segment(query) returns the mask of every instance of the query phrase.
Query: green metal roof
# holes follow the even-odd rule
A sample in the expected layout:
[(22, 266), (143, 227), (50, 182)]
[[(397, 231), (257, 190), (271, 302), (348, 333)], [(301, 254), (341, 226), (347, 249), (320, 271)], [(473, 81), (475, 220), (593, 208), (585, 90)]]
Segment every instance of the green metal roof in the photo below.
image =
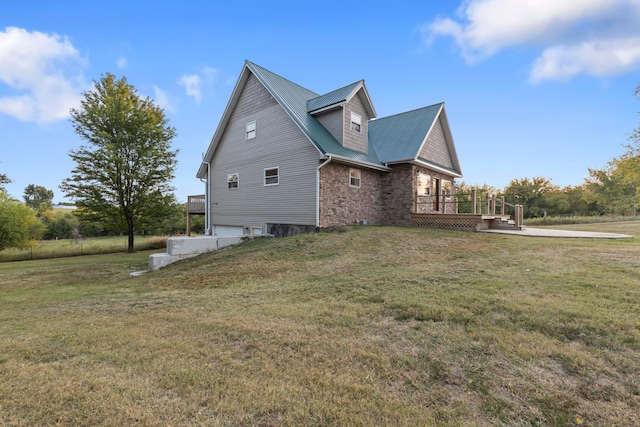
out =
[(319, 150), (323, 154), (338, 156), (347, 160), (379, 167), (384, 167), (370, 141), (368, 153), (363, 153), (343, 147), (330, 133), (327, 129), (314, 118), (307, 110), (307, 101), (318, 98), (319, 95), (247, 60), (246, 65), (284, 109)]
[(328, 93), (309, 100), (307, 102), (307, 110), (309, 113), (329, 107), (333, 105), (338, 105), (347, 101), (360, 86), (363, 80), (359, 81)]
[[(354, 83), (321, 96), (247, 60), (242, 72), (198, 172), (197, 176), (201, 178), (206, 176), (206, 165), (212, 158), (240, 94), (240, 89), (251, 73), (258, 79), (314, 145), (322, 155), (329, 155), (343, 162), (352, 162), (367, 167), (388, 170), (387, 163), (416, 161), (461, 175), (459, 166), (443, 103), (375, 120), (368, 120), (368, 154), (363, 153), (343, 147), (331, 134), (311, 113), (347, 101), (361, 90), (366, 98), (365, 108), (369, 108), (370, 117), (375, 117), (375, 113), (363, 80)], [(453, 169), (438, 165), (429, 160), (418, 157), (422, 146), (435, 121), (439, 116), (444, 123), (444, 128), (453, 165)]]
[(407, 112), (369, 121), (368, 125), (369, 139), (375, 147), (381, 162), (391, 162), (416, 158), (423, 143), (434, 122), (438, 116), (443, 104), (439, 103), (434, 105)]

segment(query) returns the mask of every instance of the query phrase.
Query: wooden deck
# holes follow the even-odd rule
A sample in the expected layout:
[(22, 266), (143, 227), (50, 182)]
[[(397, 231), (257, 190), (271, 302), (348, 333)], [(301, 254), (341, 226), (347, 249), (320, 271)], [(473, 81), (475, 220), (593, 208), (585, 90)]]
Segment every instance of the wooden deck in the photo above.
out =
[(187, 209), (188, 214), (198, 214), (205, 215), (205, 195), (194, 195), (192, 196), (188, 196)]
[(468, 231), (476, 231), (492, 229), (506, 229), (519, 230), (523, 227), (518, 225), (509, 216), (478, 214), (444, 214), (440, 213), (426, 214), (412, 213), (412, 226), (440, 228), (454, 229)]
[(188, 196), (187, 207), (186, 235), (190, 237), (191, 231), (191, 215), (206, 215), (205, 202), (205, 195), (194, 195), (192, 196)]

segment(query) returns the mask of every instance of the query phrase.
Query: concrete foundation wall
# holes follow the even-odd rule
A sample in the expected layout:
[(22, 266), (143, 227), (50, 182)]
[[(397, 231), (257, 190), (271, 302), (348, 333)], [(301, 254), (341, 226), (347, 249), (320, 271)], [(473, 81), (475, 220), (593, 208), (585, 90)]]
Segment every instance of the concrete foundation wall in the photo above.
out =
[(190, 258), (205, 253), (210, 252), (230, 246), (239, 244), (254, 238), (265, 237), (270, 237), (267, 235), (262, 236), (240, 236), (218, 237), (207, 236), (189, 237), (171, 237), (167, 239), (167, 252), (160, 254), (151, 254), (149, 261), (149, 270), (154, 271), (178, 261)]

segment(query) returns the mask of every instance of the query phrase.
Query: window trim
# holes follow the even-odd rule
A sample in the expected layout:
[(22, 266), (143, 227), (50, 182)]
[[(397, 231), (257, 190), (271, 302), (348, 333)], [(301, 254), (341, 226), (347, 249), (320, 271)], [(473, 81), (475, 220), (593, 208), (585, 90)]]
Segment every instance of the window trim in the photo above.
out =
[(361, 133), (362, 125), (362, 119), (360, 115), (351, 111), (353, 112), (350, 112), (351, 117), (350, 118), (350, 129), (355, 132), (360, 133)]
[(245, 136), (246, 140), (255, 139), (257, 133), (257, 129), (256, 120), (246, 123), (245, 132)]
[[(239, 173), (232, 173), (227, 175), (227, 190), (234, 190), (239, 189)], [(235, 181), (231, 181), (233, 176), (236, 176)], [(235, 186), (231, 186), (232, 183), (235, 183)]]
[[(362, 177), (361, 176), (361, 171), (360, 169), (350, 168), (349, 171), (349, 187), (354, 188), (361, 188)], [(353, 184), (353, 179), (357, 179), (357, 184)], [(353, 177), (353, 173), (357, 173), (357, 178)]]
[[(280, 178), (279, 170), (279, 166), (275, 166), (277, 167), (264, 168), (263, 173), (263, 185), (266, 186), (275, 186), (279, 185), (279, 176)], [(273, 171), (271, 170), (276, 170), (277, 174), (275, 176), (271, 176), (267, 177), (267, 171)], [(267, 179), (272, 179), (275, 178), (277, 182), (273, 183), (267, 183)]]

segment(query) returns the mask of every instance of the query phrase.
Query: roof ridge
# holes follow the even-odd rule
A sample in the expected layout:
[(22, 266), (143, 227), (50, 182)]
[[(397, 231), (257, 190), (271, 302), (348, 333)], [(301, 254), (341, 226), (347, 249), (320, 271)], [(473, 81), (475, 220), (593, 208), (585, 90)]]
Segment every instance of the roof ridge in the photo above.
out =
[(394, 114), (380, 118), (376, 118), (369, 121), (372, 122), (378, 122), (386, 119), (395, 117), (400, 115), (404, 115), (410, 113), (422, 110), (440, 105), (444, 105), (444, 102), (440, 102), (427, 106), (421, 107), (406, 111)]
[(329, 95), (335, 92), (341, 91), (349, 87), (354, 86), (360, 83), (364, 83), (364, 79), (361, 79), (357, 81), (343, 86), (339, 88), (332, 90), (324, 94), (319, 95), (316, 97), (309, 100), (307, 101), (311, 101), (318, 98)]
[[(263, 67), (249, 60), (245, 60), (245, 63), (257, 68), (261, 70), (259, 71), (264, 71), (276, 76), (281, 79), (286, 81), (291, 84), (296, 86), (309, 92), (315, 95), (316, 99), (318, 97), (322, 96), (311, 90), (295, 82)], [(311, 98), (311, 99), (315, 99), (315, 98)]]

